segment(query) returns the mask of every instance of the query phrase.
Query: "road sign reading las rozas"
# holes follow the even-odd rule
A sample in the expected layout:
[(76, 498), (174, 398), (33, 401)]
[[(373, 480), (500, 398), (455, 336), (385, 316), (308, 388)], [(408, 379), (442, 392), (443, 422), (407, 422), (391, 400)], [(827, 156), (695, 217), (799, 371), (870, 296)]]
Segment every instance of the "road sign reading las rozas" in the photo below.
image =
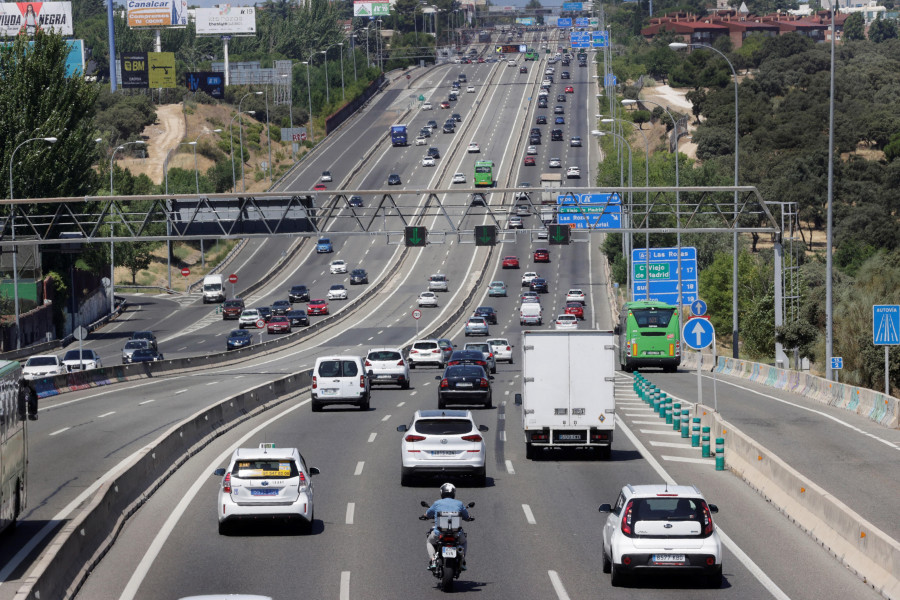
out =
[[(678, 304), (678, 248), (650, 248), (650, 258), (649, 299), (674, 304)], [(698, 300), (698, 287), (696, 257), (696, 249), (692, 247), (681, 247), (681, 258), (682, 304), (692, 304)], [(633, 272), (632, 285), (632, 297), (636, 300), (648, 299), (648, 293), (646, 272), (647, 268), (647, 254), (645, 249), (634, 249), (632, 255)]]
[(900, 345), (900, 305), (873, 305), (873, 341), (874, 345)]
[(714, 339), (714, 328), (710, 321), (703, 319), (692, 319), (687, 321), (683, 327), (682, 334), (682, 338), (687, 346), (696, 350), (700, 350), (707, 347), (713, 343)]

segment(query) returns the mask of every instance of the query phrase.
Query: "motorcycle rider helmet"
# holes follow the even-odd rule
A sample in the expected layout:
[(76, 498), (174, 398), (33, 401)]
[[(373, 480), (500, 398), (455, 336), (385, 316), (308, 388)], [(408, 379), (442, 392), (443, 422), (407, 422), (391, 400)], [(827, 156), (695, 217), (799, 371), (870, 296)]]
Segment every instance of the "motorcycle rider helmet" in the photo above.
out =
[(440, 487), (441, 494), (441, 498), (455, 498), (456, 489), (454, 485), (450, 483), (445, 483)]

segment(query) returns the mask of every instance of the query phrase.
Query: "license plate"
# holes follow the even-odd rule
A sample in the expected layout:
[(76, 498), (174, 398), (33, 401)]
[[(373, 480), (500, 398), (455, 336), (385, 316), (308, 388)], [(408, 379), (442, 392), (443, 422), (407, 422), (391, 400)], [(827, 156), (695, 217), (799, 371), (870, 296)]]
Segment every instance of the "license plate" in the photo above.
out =
[(434, 456), (453, 456), (457, 454), (455, 451), (443, 450), (435, 450), (430, 453)]
[(338, 390), (336, 389), (322, 389), (321, 391), (322, 395), (334, 395), (336, 394)]
[(465, 382), (459, 382), (461, 383), (457, 383), (456, 387), (461, 388), (472, 388), (474, 384)]
[(558, 434), (558, 439), (563, 440), (578, 440), (582, 439), (581, 435), (577, 434), (560, 434), (559, 436)]
[(391, 375), (383, 374), (377, 376), (377, 379), (390, 379), (391, 377)]
[(685, 563), (685, 555), (681, 554), (657, 554), (652, 556), (652, 560), (654, 563), (665, 564), (670, 564)]
[(646, 355), (659, 355), (662, 353), (659, 351), (647, 351), (643, 353)]
[(278, 496), (278, 489), (251, 489), (251, 496)]
[(442, 556), (446, 558), (455, 558), (457, 554), (457, 549), (454, 547), (450, 547), (444, 546), (446, 547), (442, 547)]

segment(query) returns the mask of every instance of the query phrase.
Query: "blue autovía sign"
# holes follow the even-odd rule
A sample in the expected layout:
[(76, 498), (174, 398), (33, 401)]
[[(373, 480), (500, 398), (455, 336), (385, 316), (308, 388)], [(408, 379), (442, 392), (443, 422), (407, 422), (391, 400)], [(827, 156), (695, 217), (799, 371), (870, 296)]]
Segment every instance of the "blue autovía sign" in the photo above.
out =
[(564, 2), (562, 5), (562, 10), (566, 12), (579, 12), (583, 10), (583, 2)]
[(558, 18), (557, 21), (557, 27), (563, 28), (568, 27), (572, 27), (573, 23), (571, 18)]
[(616, 193), (593, 194), (585, 193), (587, 194), (570, 193), (563, 195), (557, 195), (557, 205), (568, 204), (576, 204), (597, 205), (602, 204), (621, 205), (621, 197)]
[(596, 206), (572, 205), (570, 206), (561, 206), (557, 215), (557, 223), (563, 225), (574, 225), (576, 229), (616, 229), (621, 228), (621, 205)]
[(575, 19), (575, 26), (578, 27), (589, 27), (590, 25), (590, 18), (586, 17), (580, 17)]
[(592, 47), (597, 48), (604, 48), (609, 46), (609, 35), (608, 31), (592, 31)]

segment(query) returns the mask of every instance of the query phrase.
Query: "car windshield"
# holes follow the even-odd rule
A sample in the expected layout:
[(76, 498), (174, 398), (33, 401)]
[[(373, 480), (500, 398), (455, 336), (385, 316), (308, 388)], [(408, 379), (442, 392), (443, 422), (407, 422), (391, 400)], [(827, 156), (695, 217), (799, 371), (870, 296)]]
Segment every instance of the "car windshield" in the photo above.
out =
[(242, 479), (286, 479), (298, 476), (299, 472), (294, 461), (290, 459), (255, 459), (253, 460), (242, 460), (236, 461), (232, 473), (234, 477)]
[(381, 351), (373, 351), (368, 354), (367, 359), (375, 361), (397, 361), (402, 360), (402, 356), (399, 352), (390, 350), (385, 350)]
[(250, 337), (250, 333), (248, 331), (242, 330), (232, 330), (230, 333), (229, 337), (234, 338)]
[(415, 432), (427, 435), (459, 435), (469, 433), (473, 428), (472, 422), (466, 419), (422, 419), (415, 422)]
[(655, 498), (635, 498), (633, 502), (632, 511), (634, 522), (643, 521), (686, 521), (691, 520), (703, 523), (703, 508), (702, 501), (697, 499), (670, 497), (657, 497)]
[(243, 302), (239, 301), (231, 300), (224, 302), (224, 307), (228, 308), (237, 307), (239, 308), (243, 306)]
[(28, 359), (25, 366), (29, 367), (46, 366), (55, 366), (59, 363), (56, 357), (46, 356), (36, 356)]
[(343, 285), (341, 284), (335, 284), (330, 287), (331, 290), (341, 290), (345, 289)]
[(318, 370), (319, 377), (351, 377), (359, 374), (359, 370), (356, 362), (352, 360), (343, 360), (335, 359), (322, 361)]
[(413, 348), (417, 350), (428, 350), (437, 348), (438, 344), (435, 342), (417, 342), (413, 344)]
[(448, 368), (445, 373), (445, 378), (481, 377), (484, 376), (484, 370), (479, 365), (457, 365), (449, 367)]
[(155, 357), (155, 353), (151, 349), (147, 348), (142, 348), (137, 350), (132, 354), (133, 358), (148, 358)]
[(489, 344), (485, 343), (469, 343), (465, 345), (467, 350), (478, 350), (484, 352), (491, 352)]
[(129, 349), (138, 349), (147, 347), (148, 343), (144, 340), (135, 340), (131, 341), (128, 341), (125, 345), (124, 349), (128, 350)]
[(631, 313), (634, 317), (638, 326), (642, 328), (661, 327), (667, 327), (675, 313), (675, 309), (651, 309), (632, 309)]
[(320, 238), (318, 241), (319, 244), (330, 244), (330, 240), (327, 238)]
[(69, 361), (70, 360), (81, 360), (82, 356), (86, 360), (93, 360), (93, 350), (84, 349), (83, 351), (75, 350), (71, 350), (66, 353), (63, 360)]

